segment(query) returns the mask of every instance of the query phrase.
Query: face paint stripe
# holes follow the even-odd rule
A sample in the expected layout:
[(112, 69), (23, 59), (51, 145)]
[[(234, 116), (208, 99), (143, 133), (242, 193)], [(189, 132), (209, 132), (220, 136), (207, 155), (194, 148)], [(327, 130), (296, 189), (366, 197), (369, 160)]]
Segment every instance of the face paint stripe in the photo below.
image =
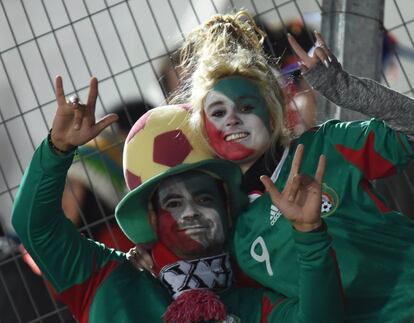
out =
[(209, 120), (204, 113), (204, 120), (206, 131), (210, 141), (211, 145), (217, 154), (219, 156), (224, 159), (233, 161), (242, 160), (248, 157), (253, 154), (256, 150), (248, 148), (237, 142), (226, 142), (222, 131), (218, 130)]
[(220, 80), (212, 89), (219, 92), (224, 95), (230, 100), (236, 103), (236, 105), (241, 106), (244, 104), (252, 103), (256, 108), (251, 112), (260, 118), (266, 127), (270, 128), (270, 117), (268, 109), (259, 89), (255, 83), (245, 78), (241, 77), (230, 77)]
[(194, 251), (198, 250), (203, 247), (200, 243), (191, 238), (185, 231), (178, 231), (178, 224), (175, 218), (170, 212), (160, 209), (158, 223), (157, 232), (160, 242), (171, 249), (171, 251), (176, 252), (176, 251), (172, 249), (185, 250), (190, 253)]

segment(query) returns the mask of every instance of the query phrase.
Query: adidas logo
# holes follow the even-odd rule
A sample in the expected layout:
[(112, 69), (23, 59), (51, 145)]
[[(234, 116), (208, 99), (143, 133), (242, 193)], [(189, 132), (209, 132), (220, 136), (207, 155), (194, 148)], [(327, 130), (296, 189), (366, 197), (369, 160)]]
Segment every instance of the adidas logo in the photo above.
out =
[(282, 213), (276, 206), (272, 204), (270, 210), (270, 215), (269, 219), (270, 221), (270, 225), (273, 226), (280, 217), (282, 214)]

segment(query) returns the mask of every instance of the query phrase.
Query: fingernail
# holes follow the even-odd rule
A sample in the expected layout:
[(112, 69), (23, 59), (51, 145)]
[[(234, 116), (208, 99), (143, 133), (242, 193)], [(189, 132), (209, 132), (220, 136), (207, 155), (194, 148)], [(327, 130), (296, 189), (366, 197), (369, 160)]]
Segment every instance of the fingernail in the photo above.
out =
[(328, 58), (329, 62), (332, 62), (332, 59), (329, 55)]
[(75, 124), (74, 128), (75, 130), (79, 130), (80, 127), (79, 124)]
[(323, 63), (327, 69), (328, 67), (329, 69), (329, 64), (327, 60), (324, 60)]
[(291, 194), (288, 198), (289, 203), (290, 202), (294, 202), (292, 201), (294, 200), (292, 195)]

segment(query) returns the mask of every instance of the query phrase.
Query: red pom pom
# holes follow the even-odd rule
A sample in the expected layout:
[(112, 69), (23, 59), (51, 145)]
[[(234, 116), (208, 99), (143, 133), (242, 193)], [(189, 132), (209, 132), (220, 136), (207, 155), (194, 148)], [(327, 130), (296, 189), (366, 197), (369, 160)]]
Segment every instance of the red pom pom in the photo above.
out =
[(164, 316), (164, 322), (169, 323), (194, 323), (204, 321), (206, 322), (212, 320), (218, 321), (226, 319), (226, 312), (224, 304), (222, 303), (217, 295), (211, 291), (206, 289), (194, 289), (183, 293), (174, 301), (169, 306)]

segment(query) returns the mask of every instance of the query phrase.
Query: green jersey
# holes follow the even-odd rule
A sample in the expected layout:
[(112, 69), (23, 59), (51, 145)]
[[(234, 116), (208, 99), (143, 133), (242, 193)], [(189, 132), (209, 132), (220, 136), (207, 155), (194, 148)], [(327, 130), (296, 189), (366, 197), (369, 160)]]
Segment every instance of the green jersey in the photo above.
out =
[[(305, 150), (302, 162), (301, 171), (313, 176), (317, 166), (319, 155), (324, 154), (327, 158), (327, 167), (324, 175), (322, 214), (333, 237), (334, 246), (341, 271), (345, 297), (346, 320), (361, 322), (408, 322), (414, 315), (414, 221), (388, 208), (381, 198), (372, 189), (371, 180), (393, 174), (401, 170), (412, 158), (414, 153), (405, 135), (391, 130), (382, 121), (372, 121), (343, 123), (336, 121), (330, 121), (301, 135), (285, 152), (272, 177), (279, 190), (283, 189), (289, 174), (295, 150), (298, 144), (304, 144)], [(289, 296), (298, 295), (299, 267), (298, 256), (294, 246), (291, 225), (273, 204), (267, 193), (252, 202), (248, 210), (237, 219), (233, 243), (233, 248), (237, 261), (244, 272), (265, 286)], [(316, 290), (313, 297), (318, 298), (320, 294)]]

